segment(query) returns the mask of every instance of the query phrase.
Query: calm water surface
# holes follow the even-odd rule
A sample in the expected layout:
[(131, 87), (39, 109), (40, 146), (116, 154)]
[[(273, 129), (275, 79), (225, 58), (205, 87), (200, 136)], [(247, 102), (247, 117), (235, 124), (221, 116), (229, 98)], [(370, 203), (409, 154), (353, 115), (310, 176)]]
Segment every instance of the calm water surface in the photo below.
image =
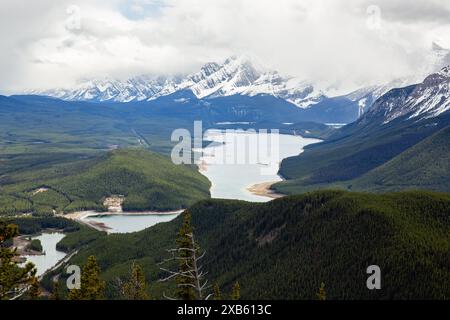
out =
[(24, 256), (27, 260), (27, 262), (33, 262), (37, 269), (37, 277), (45, 273), (45, 272), (53, 267), (61, 260), (66, 256), (66, 253), (56, 250), (56, 244), (66, 236), (62, 233), (54, 232), (56, 233), (44, 233), (31, 239), (40, 239), (43, 249), (44, 255), (34, 256)]
[[(234, 199), (257, 202), (266, 202), (272, 199), (268, 197), (255, 195), (246, 189), (256, 184), (281, 181), (283, 179), (277, 174), (282, 160), (289, 157), (298, 155), (303, 152), (303, 148), (307, 145), (319, 142), (322, 140), (290, 135), (280, 134), (268, 134), (264, 141), (261, 133), (242, 132), (226, 133), (221, 130), (208, 130), (205, 134), (205, 139), (216, 143), (203, 149), (204, 154), (202, 158), (203, 162), (201, 171), (212, 183), (211, 194), (213, 198)], [(279, 142), (279, 148), (270, 148), (270, 141)], [(268, 148), (261, 147), (268, 144)]]

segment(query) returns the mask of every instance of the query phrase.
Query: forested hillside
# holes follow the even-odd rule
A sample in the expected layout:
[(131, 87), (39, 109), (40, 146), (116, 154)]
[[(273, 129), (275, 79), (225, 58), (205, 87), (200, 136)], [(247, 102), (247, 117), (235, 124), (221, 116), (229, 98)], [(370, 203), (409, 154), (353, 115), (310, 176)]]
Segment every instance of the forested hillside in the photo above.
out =
[[(407, 121), (403, 118), (396, 119), (390, 123), (382, 124), (376, 122), (365, 124), (358, 122), (349, 125), (335, 132), (332, 136), (322, 143), (306, 147), (305, 152), (298, 156), (289, 158), (282, 161), (280, 172), (288, 181), (282, 182), (274, 185), (273, 189), (280, 193), (293, 194), (318, 189), (334, 187), (350, 190), (355, 190), (352, 180), (358, 179), (372, 170), (383, 165), (450, 124), (450, 114), (446, 114), (432, 119), (425, 119), (421, 121)], [(413, 182), (405, 187), (418, 186), (427, 190), (428, 185), (424, 183), (417, 183)], [(430, 188), (431, 190), (448, 191), (442, 184), (439, 188)], [(376, 188), (376, 186), (367, 186), (362, 189)], [(440, 160), (445, 162), (448, 157)], [(443, 173), (448, 175), (448, 171)]]
[(294, 194), (310, 190), (329, 189), (331, 188), (344, 190), (359, 191), (384, 192), (417, 189), (422, 189), (445, 192), (450, 192), (450, 126), (447, 126), (436, 133), (425, 139), (381, 165), (354, 179), (348, 180), (317, 183), (309, 183), (308, 179), (299, 179), (289, 180), (275, 184), (272, 188), (281, 193), (288, 194)]
[[(447, 299), (450, 295), (449, 271), (450, 241), (450, 195), (428, 192), (408, 192), (377, 195), (373, 194), (332, 191), (322, 191), (302, 195), (286, 197), (264, 204), (254, 204), (236, 201), (214, 200), (203, 201), (190, 208), (195, 237), (206, 252), (204, 268), (211, 283), (216, 283), (227, 292), (235, 281), (240, 281), (242, 299), (315, 299), (320, 285), (324, 283), (328, 299)], [(181, 217), (170, 223), (164, 223), (135, 234), (104, 236), (90, 243), (70, 262), (83, 263), (89, 255), (95, 255), (103, 272), (102, 276), (107, 280), (107, 294), (113, 298), (117, 293), (116, 279), (127, 274), (133, 260), (143, 266), (150, 284), (150, 290), (153, 297), (160, 298), (163, 292), (170, 293), (171, 288), (155, 281), (165, 275), (156, 264), (167, 257), (166, 249), (175, 247), (175, 238), (181, 223)], [(382, 273), (382, 289), (370, 291), (366, 286), (367, 275), (366, 270), (369, 265), (379, 265)]]
[(184, 208), (202, 199), (209, 198), (209, 191), (210, 183), (194, 166), (174, 165), (168, 157), (160, 155), (141, 149), (120, 149), (103, 154), (92, 159), (76, 161), (68, 164), (56, 165), (41, 169), (24, 171), (3, 177), (1, 182), (0, 213), (5, 214), (14, 214), (28, 212), (47, 214), (55, 212), (66, 212), (91, 209), (104, 210), (103, 202), (104, 198), (113, 195), (125, 195), (123, 209), (136, 211), (147, 210), (163, 210)]
[(371, 171), (352, 183), (353, 188), (358, 190), (387, 191), (406, 189), (417, 189), (422, 188), (450, 192), (450, 125), (404, 152), (385, 164)]

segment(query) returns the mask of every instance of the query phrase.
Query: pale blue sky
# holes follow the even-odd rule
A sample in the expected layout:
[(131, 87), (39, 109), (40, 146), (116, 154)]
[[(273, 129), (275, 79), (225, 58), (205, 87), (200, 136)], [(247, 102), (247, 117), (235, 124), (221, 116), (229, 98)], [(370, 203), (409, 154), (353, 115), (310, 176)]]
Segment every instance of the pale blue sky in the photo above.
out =
[(119, 3), (118, 7), (121, 13), (126, 17), (132, 20), (139, 20), (149, 18), (157, 17), (161, 13), (161, 9), (168, 5), (162, 0), (131, 0), (127, 1), (123, 1)]

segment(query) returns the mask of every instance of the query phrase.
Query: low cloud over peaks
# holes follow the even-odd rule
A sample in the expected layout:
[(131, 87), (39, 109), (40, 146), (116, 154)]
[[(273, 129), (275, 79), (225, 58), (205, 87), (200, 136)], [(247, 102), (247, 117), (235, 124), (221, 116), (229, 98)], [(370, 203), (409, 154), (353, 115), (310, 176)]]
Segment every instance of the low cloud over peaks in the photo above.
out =
[(265, 0), (157, 0), (115, 0), (106, 2), (98, 0), (62, 1), (41, 0), (37, 1), (5, 0), (0, 3), (0, 33), (3, 48), (0, 52), (0, 93), (7, 94), (30, 89), (71, 86), (80, 78), (115, 77), (124, 78), (142, 74), (160, 75), (195, 72), (204, 62), (221, 60), (234, 54), (247, 53), (257, 56), (266, 64), (285, 73), (302, 77), (313, 82), (326, 82), (346, 87), (355, 87), (384, 82), (416, 72), (418, 63), (429, 51), (434, 40), (444, 47), (450, 47), (450, 5), (446, 0), (391, 1), (381, 0), (376, 2), (351, 0), (330, 1), (324, 0), (286, 0), (277, 2)]

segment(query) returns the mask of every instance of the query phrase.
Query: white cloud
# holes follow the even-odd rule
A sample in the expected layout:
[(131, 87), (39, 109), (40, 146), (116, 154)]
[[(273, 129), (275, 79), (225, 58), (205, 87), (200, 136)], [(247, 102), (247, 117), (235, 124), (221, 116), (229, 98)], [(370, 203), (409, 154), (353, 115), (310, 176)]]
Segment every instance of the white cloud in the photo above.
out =
[[(423, 55), (434, 40), (450, 48), (450, 6), (447, 0), (377, 0), (282, 0), (278, 1), (260, 0), (114, 0), (110, 1), (90, 0), (73, 1), (67, 0), (3, 0), (0, 4), (0, 35), (2, 42), (0, 53), (0, 93), (13, 93), (28, 89), (71, 85), (81, 78), (112, 76), (123, 78), (146, 73), (163, 74), (194, 72), (206, 61), (220, 60), (231, 54), (248, 53), (258, 56), (262, 61), (283, 72), (304, 77), (319, 82), (334, 82), (351, 87), (385, 81), (416, 72)], [(380, 7), (380, 16), (366, 10), (371, 4)], [(70, 10), (74, 4), (80, 11)]]

